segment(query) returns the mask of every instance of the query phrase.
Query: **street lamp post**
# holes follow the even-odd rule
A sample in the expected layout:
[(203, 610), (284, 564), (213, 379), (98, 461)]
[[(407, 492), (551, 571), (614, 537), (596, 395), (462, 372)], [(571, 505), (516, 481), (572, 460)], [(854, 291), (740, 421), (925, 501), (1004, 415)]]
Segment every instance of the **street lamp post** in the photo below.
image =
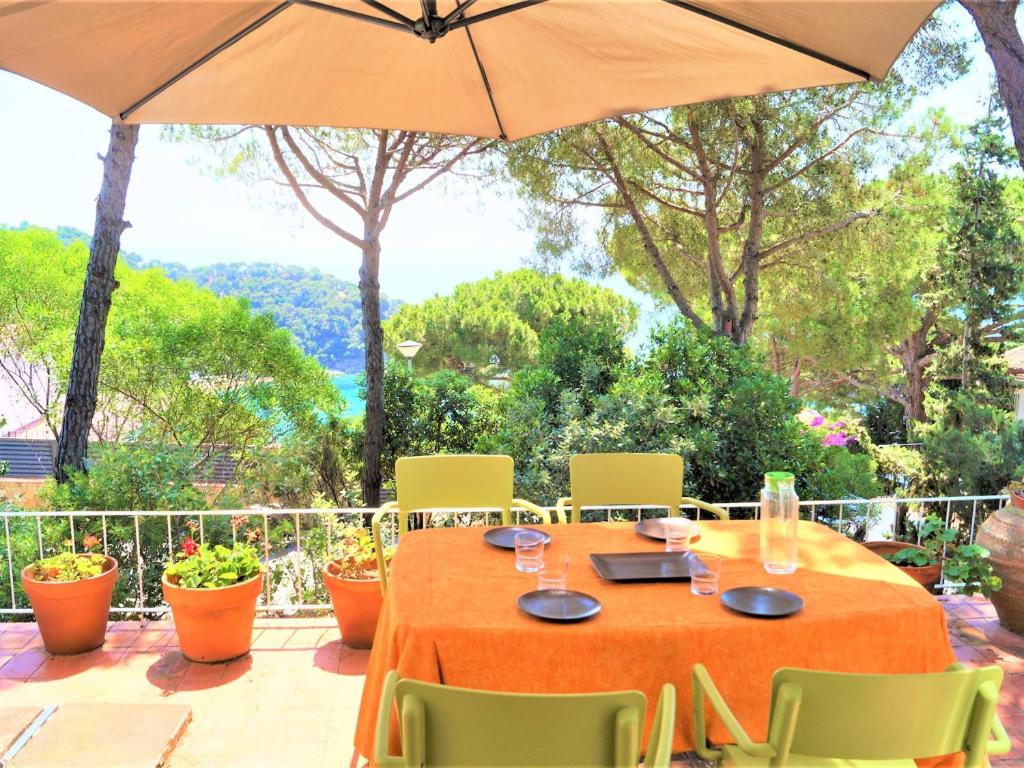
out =
[(422, 343), (412, 340), (406, 340), (397, 344), (396, 347), (402, 356), (406, 358), (409, 369), (412, 370), (413, 366), (413, 359), (422, 347)]

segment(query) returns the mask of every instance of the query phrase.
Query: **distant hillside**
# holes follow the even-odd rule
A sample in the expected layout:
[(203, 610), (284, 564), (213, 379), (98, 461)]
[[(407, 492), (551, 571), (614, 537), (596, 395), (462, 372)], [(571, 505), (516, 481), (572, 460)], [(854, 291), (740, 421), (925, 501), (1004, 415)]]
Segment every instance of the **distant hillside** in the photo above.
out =
[[(269, 263), (220, 263), (208, 266), (191, 268), (178, 263), (148, 260), (137, 254), (122, 252), (122, 259), (134, 269), (158, 267), (174, 280), (189, 280), (220, 295), (233, 295), (247, 298), (254, 311), (271, 313), (278, 325), (292, 332), (305, 352), (314, 356), (327, 368), (347, 372), (361, 371), (363, 367), (363, 336), (361, 328), (361, 307), (357, 285), (320, 271)], [(65, 242), (79, 239), (89, 242), (89, 235), (73, 228), (59, 227), (56, 234)], [(387, 318), (396, 310), (400, 303), (381, 295), (382, 318)]]

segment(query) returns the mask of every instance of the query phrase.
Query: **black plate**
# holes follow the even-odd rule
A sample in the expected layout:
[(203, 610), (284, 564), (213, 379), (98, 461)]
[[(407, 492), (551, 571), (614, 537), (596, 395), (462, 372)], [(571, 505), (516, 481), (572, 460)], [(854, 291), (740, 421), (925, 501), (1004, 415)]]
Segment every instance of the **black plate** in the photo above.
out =
[[(664, 541), (666, 537), (662, 523), (665, 518), (649, 518), (637, 522), (634, 527), (636, 532), (641, 535), (655, 540)], [(694, 522), (692, 528), (694, 532), (690, 539), (691, 542), (700, 538), (700, 528), (698, 523)]]
[(690, 553), (674, 552), (628, 553), (591, 554), (590, 558), (596, 570), (601, 577), (609, 581), (638, 582), (684, 581), (690, 579)]
[(519, 608), (528, 614), (547, 621), (564, 622), (581, 621), (595, 616), (601, 609), (601, 602), (591, 595), (575, 591), (561, 590), (539, 590), (526, 593), (520, 596), (517, 601)]
[(513, 550), (516, 546), (514, 541), (516, 534), (527, 531), (531, 531), (540, 534), (544, 537), (544, 543), (545, 545), (551, 541), (550, 535), (544, 532), (533, 528), (514, 526), (493, 527), (484, 532), (483, 537), (486, 542), (496, 547)]
[(721, 596), (722, 603), (733, 610), (749, 615), (766, 618), (777, 618), (792, 615), (801, 610), (803, 606), (803, 600), (797, 595), (788, 591), (764, 587), (739, 587), (724, 592)]

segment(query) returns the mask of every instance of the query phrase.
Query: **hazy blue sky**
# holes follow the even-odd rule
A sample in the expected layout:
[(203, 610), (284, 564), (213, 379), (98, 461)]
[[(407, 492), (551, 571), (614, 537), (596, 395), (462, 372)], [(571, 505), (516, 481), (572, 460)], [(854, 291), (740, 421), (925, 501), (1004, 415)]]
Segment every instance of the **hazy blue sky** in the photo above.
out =
[[(123, 235), (122, 248), (152, 258), (195, 265), (221, 261), (270, 261), (318, 268), (355, 281), (359, 258), (355, 250), (301, 214), (262, 203), (263, 192), (236, 181), (213, 180), (192, 163), (196, 149), (167, 143), (155, 126), (142, 128), (128, 201), (127, 217), (134, 226)], [(0, 224), (16, 225), (24, 221), (50, 227), (67, 224), (91, 232), (102, 166), (95, 156), (106, 148), (109, 119), (72, 99), (11, 74), (0, 72), (0, 102), (4, 118), (0, 124)], [(444, 190), (427, 190), (399, 206), (383, 238), (382, 290), (407, 302), (449, 290), (453, 284), (521, 266), (533, 251), (532, 233), (522, 230), (523, 219), (512, 195), (502, 190), (484, 190), (454, 181)], [(957, 121), (968, 122), (979, 114), (979, 96), (986, 91), (992, 67), (980, 44), (975, 44), (975, 68), (968, 77), (920, 102), (919, 107), (944, 106)], [(949, 12), (969, 35), (973, 30), (965, 13), (957, 5)], [(608, 284), (625, 290), (624, 282), (617, 279)]]

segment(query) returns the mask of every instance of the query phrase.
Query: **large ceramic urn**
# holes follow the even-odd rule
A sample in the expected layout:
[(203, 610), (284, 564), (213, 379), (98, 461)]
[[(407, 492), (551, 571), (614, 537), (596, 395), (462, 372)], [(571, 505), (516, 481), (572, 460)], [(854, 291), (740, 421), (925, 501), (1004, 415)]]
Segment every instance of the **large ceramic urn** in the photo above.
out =
[(1002, 579), (1002, 588), (992, 594), (992, 601), (1002, 625), (1013, 632), (1024, 635), (1024, 495), (1012, 492), (1010, 501), (1004, 507), (990, 515), (980, 528), (976, 542), (991, 552), (990, 561), (996, 574)]

